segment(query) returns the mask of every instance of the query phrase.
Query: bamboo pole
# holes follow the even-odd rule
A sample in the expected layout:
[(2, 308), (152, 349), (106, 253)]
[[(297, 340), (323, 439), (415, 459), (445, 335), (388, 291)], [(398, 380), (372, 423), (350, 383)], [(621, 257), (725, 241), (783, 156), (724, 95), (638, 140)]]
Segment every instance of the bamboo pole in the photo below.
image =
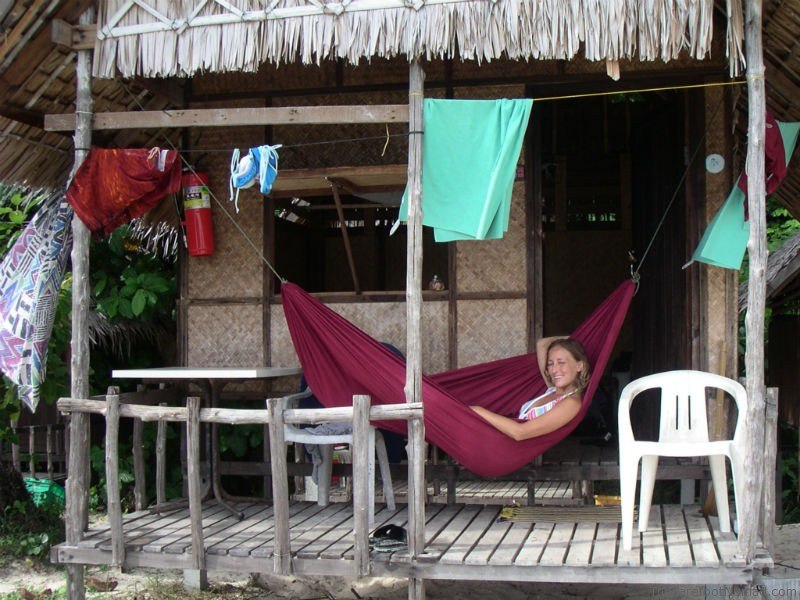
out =
[(286, 452), (281, 398), (269, 398), (267, 402), (270, 432), (269, 439), (270, 443), (273, 497), (274, 530), (275, 534), (274, 543), (273, 573), (281, 575), (289, 574), (291, 567), (291, 555), (289, 522), (288, 477), (286, 461)]
[(110, 387), (106, 399), (105, 464), (107, 507), (107, 512), (112, 541), (112, 566), (121, 567), (124, 562), (125, 554), (119, 473), (119, 421), (120, 415), (119, 388)]
[[(73, 268), (71, 362), (71, 396), (77, 398), (88, 397), (89, 352), (88, 331), (89, 282), (89, 232), (78, 217), (74, 215), (72, 223), (73, 243), (71, 258)], [(65, 519), (66, 541), (69, 545), (77, 546), (88, 523), (89, 457), (89, 414), (74, 414), (70, 420), (70, 437)], [(91, 83), (92, 50), (77, 51), (76, 74), (76, 122), (74, 138), (75, 157), (70, 180), (87, 155), (91, 142), (91, 121), (93, 106)], [(67, 597), (71, 600), (80, 600), (86, 597), (83, 576), (83, 565), (67, 565)], [(79, 19), (79, 24), (86, 25), (95, 22), (95, 11), (93, 7), (86, 10)]]
[(369, 516), (371, 509), (370, 485), (374, 485), (374, 470), (370, 472), (369, 465), (370, 458), (374, 456), (374, 442), (370, 443), (369, 436), (375, 434), (369, 423), (369, 396), (358, 395), (353, 397), (353, 415), (352, 424), (353, 442), (352, 453), (353, 487), (354, 535), (354, 574), (358, 577), (364, 577), (368, 575), (370, 570), (369, 547)]
[(750, 225), (750, 234), (747, 247), (749, 259), (748, 300), (745, 320), (746, 336), (745, 366), (748, 409), (745, 416), (747, 446), (744, 463), (743, 505), (751, 509), (737, 516), (739, 523), (739, 550), (749, 562), (753, 557), (757, 546), (764, 480), (764, 464), (763, 460), (765, 411), (764, 356), (764, 319), (766, 299), (765, 273), (767, 260), (765, 200), (765, 162), (764, 149), (765, 127), (765, 94), (762, 37), (762, 8), (760, 0), (745, 0), (745, 29), (748, 93), (748, 144), (746, 168), (748, 179), (747, 189)]
[[(424, 72), (418, 57), (411, 61), (409, 75), (409, 134), (408, 181), (407, 250), (407, 272), (406, 287), (407, 309), (407, 364), (405, 394), (408, 403), (422, 402), (421, 387), (421, 355), (422, 253), (422, 213), (421, 202), (423, 106)], [(408, 426), (409, 448), (409, 551), (412, 563), (424, 548), (425, 500), (424, 461), (424, 425), (422, 419), (411, 419)], [(425, 600), (424, 579), (412, 577), (409, 582), (408, 599)]]

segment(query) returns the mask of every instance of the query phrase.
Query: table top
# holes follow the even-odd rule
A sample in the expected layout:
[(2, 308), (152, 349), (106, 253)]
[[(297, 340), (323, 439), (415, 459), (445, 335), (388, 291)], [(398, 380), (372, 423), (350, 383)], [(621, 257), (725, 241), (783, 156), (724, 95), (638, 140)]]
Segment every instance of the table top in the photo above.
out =
[(272, 366), (274, 367), (165, 367), (134, 369), (114, 369), (111, 374), (112, 378), (119, 379), (127, 378), (134, 379), (147, 379), (164, 381), (169, 380), (197, 380), (201, 379), (212, 380), (218, 379), (227, 380), (267, 379), (302, 374), (302, 368), (296, 367)]

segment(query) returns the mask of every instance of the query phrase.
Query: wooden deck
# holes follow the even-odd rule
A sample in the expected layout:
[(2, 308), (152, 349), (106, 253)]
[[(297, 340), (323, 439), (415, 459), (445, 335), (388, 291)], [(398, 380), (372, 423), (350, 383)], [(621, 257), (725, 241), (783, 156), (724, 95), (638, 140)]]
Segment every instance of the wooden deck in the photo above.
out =
[[(632, 552), (623, 551), (619, 540), (620, 524), (603, 519), (592, 520), (586, 508), (559, 507), (551, 522), (498, 522), (500, 506), (469, 504), (427, 505), (424, 553), (412, 567), (407, 554), (371, 552), (371, 576), (407, 577), (411, 572), (426, 579), (449, 579), (509, 581), (560, 581), (605, 583), (702, 584), (743, 584), (752, 581), (752, 569), (735, 556), (737, 544), (734, 534), (721, 534), (713, 521), (702, 517), (697, 506), (653, 506), (649, 531), (636, 540)], [(353, 573), (354, 532), (352, 504), (336, 503), (323, 508), (311, 502), (290, 502), (291, 568), (295, 574), (318, 575), (347, 575)], [(208, 571), (272, 572), (274, 518), (271, 504), (239, 504), (245, 519), (238, 521), (218, 503), (210, 502), (203, 505), (202, 523)], [(125, 567), (192, 568), (189, 509), (175, 509), (161, 514), (144, 510), (124, 516)], [(93, 525), (76, 547), (61, 545), (53, 549), (53, 560), (60, 563), (111, 564), (111, 539), (108, 525)], [(394, 511), (376, 507), (376, 526), (390, 523), (406, 527), (408, 512), (404, 504)]]

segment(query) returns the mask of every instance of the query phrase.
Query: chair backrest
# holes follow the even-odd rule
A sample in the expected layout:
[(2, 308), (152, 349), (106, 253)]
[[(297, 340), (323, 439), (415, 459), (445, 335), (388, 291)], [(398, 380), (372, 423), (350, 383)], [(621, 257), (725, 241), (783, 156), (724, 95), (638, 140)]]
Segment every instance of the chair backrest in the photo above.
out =
[(661, 389), (661, 406), (659, 442), (704, 442), (709, 440), (706, 406), (707, 388), (716, 388), (721, 389), (731, 395), (736, 403), (739, 415), (734, 440), (739, 437), (747, 404), (747, 397), (744, 388), (736, 381), (716, 374), (689, 370), (678, 370), (649, 375), (633, 381), (624, 388), (620, 400), (620, 435), (623, 436), (623, 427), (630, 431), (629, 408), (635, 396), (649, 389)]

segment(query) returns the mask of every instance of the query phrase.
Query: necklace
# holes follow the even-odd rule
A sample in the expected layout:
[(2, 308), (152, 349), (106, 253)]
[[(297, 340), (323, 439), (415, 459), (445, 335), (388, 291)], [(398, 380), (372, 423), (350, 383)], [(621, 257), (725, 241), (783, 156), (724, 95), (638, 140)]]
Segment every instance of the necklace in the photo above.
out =
[(577, 388), (561, 396), (556, 396), (556, 400), (559, 402), (577, 393), (580, 390)]

